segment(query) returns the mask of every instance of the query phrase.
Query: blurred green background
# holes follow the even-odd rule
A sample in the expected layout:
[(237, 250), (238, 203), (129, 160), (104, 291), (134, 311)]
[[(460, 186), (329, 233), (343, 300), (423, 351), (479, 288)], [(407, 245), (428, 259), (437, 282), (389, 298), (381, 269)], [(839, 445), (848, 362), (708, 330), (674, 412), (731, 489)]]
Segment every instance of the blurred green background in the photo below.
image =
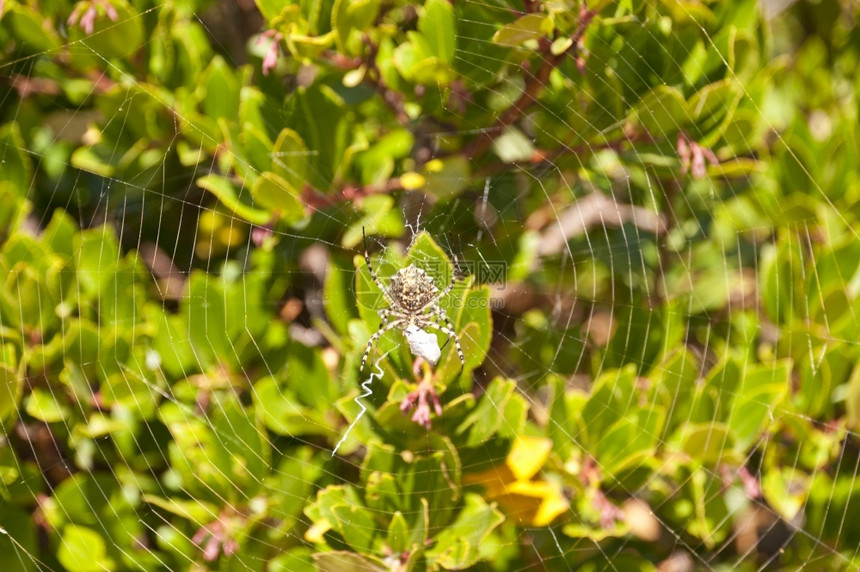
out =
[[(667, 570), (854, 569), (860, 566), (860, 488), (858, 326), (860, 280), (857, 5), (846, 1), (613, 1), (185, 0), (6, 0), (0, 3), (0, 542), (4, 570)], [(381, 282), (411, 263), (426, 270), (440, 288), (456, 275), (456, 288), (440, 301), (462, 343), (465, 367), (449, 341), (436, 367), (417, 362), (397, 329), (379, 339), (363, 375), (358, 369), (367, 341), (379, 327), (379, 292), (364, 264), (362, 230)]]

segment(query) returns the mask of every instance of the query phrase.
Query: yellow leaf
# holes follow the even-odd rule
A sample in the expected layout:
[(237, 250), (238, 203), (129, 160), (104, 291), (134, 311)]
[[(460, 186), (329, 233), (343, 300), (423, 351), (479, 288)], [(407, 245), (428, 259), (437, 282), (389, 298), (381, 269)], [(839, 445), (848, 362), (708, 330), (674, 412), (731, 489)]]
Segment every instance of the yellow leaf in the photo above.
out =
[(544, 464), (552, 448), (552, 441), (546, 438), (522, 436), (518, 436), (514, 442), (506, 460), (507, 466), (511, 469), (517, 480), (526, 481), (533, 477)]
[(485, 487), (487, 498), (495, 498), (504, 494), (507, 488), (508, 484), (514, 482), (514, 476), (506, 466), (498, 465), (497, 467), (477, 474), (468, 474), (463, 477), (466, 484), (476, 484)]
[[(556, 484), (545, 481), (519, 481), (511, 484), (508, 489), (507, 501), (520, 497), (518, 504), (522, 506), (528, 504), (527, 499), (531, 499), (532, 505), (537, 504), (533, 512), (517, 515), (521, 517), (528, 516), (528, 521), (531, 526), (545, 526), (552, 522), (555, 518), (568, 510), (569, 506), (560, 489)], [(503, 506), (507, 503), (503, 496), (499, 501)]]
[(429, 173), (433, 173), (440, 172), (444, 169), (444, 162), (440, 159), (433, 159), (429, 161), (424, 165), (425, 170)]
[(418, 173), (414, 172), (410, 172), (403, 174), (400, 178), (400, 183), (405, 190), (415, 190), (423, 187), (426, 183), (426, 178)]
[(304, 535), (304, 539), (309, 542), (316, 543), (321, 543), (325, 542), (324, 536), (331, 528), (330, 523), (326, 520), (322, 520), (315, 523), (307, 529)]

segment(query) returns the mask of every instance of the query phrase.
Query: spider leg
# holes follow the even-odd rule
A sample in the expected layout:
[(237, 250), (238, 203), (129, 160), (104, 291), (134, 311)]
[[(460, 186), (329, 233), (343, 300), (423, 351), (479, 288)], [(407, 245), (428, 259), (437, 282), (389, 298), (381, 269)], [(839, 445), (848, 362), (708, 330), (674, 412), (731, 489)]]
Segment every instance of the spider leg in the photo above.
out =
[[(434, 306), (429, 309), (430, 313), (423, 321), (425, 327), (431, 327), (438, 330), (441, 325), (439, 322), (444, 314), (444, 310), (443, 310), (437, 306)], [(441, 347), (440, 351), (444, 349), (450, 341), (451, 337), (446, 337), (445, 341)], [(447, 316), (445, 316), (446, 324), (449, 325), (451, 330), (455, 329), (447, 320)]]
[(362, 234), (364, 242), (364, 257), (371, 277), (379, 289), (387, 303), (391, 306), (397, 307), (398, 306), (392, 299), (387, 290), (376, 274), (373, 268), (367, 246), (366, 236), (364, 227), (362, 227)]
[(383, 321), (380, 327), (382, 327), (388, 324), (391, 317), (395, 317), (397, 319), (402, 319), (397, 311), (391, 308), (384, 308), (376, 310), (378, 314)]
[(402, 315), (401, 313), (394, 309), (390, 308), (385, 308), (377, 310), (377, 311), (382, 321), (378, 329), (383, 331), (387, 331), (393, 317), (395, 322), (401, 322), (401, 326), (407, 322), (407, 318)]
[(452, 331), (455, 329), (452, 323), (449, 319), (445, 310), (439, 306), (435, 306), (431, 308), (431, 312), (448, 327)]
[(386, 323), (370, 337), (367, 343), (366, 348), (361, 361), (360, 367), (360, 371), (363, 371), (365, 365), (374, 344), (385, 332), (403, 323), (403, 320), (399, 319), (388, 322), (386, 318)]
[(465, 358), (461, 346), (459, 337), (454, 330), (454, 326), (448, 318), (445, 310), (437, 306), (433, 306), (431, 309), (432, 314), (436, 316), (440, 320), (444, 322), (444, 326), (428, 321), (431, 324), (438, 330), (448, 336), (448, 338), (443, 346), (443, 349), (452, 338), (454, 340), (456, 349), (461, 363), (461, 373), (465, 365)]
[(451, 280), (447, 287), (438, 294), (433, 302), (437, 301), (446, 295), (454, 288), (459, 267), (457, 255), (453, 253), (453, 266), (452, 271)]
[(457, 273), (459, 266), (457, 257), (455, 253), (453, 256), (454, 269), (453, 269), (450, 283), (431, 300), (424, 305), (420, 310), (424, 310), (433, 307), (437, 302), (451, 291), (455, 285), (456, 281)]

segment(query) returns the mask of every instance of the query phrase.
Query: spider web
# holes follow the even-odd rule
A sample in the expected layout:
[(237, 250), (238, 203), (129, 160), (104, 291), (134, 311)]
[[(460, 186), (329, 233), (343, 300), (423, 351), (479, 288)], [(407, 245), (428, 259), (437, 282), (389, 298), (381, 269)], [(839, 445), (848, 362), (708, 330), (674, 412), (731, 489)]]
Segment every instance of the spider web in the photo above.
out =
[[(504, 569), (627, 569), (635, 555), (670, 570), (796, 566), (853, 568), (858, 562), (857, 534), (849, 518), (860, 460), (848, 411), (857, 343), (853, 304), (858, 274), (821, 245), (833, 241), (849, 251), (859, 242), (849, 198), (832, 193), (830, 178), (790, 145), (789, 120), (801, 114), (781, 89), (761, 103), (754, 78), (739, 77), (716, 49), (753, 118), (817, 206), (779, 200), (760, 172), (726, 182), (718, 168), (731, 157), (712, 157), (671, 118), (650, 135), (667, 140), (676, 153), (669, 177), (653, 151), (630, 158), (613, 138), (631, 110), (608, 110), (599, 99), (586, 102), (618, 122), (581, 114), (580, 101), (529, 104), (562, 128), (588, 130), (594, 135), (572, 144), (535, 122), (491, 134), (503, 167), (473, 178), (456, 197), (441, 201), (420, 193), (392, 193), (401, 232), (368, 240), (379, 275), (385, 285), (415, 238), (425, 231), (478, 280), (485, 276), (492, 307), (492, 341), (483, 364), (469, 372), (479, 401), (499, 377), (516, 381), (516, 393), (529, 407), (529, 422), (579, 452), (545, 464), (529, 481), (559, 492), (568, 506), (546, 525), (498, 500), (508, 519), (489, 542)], [(83, 229), (113, 228), (119, 248), (95, 240), (100, 263), (125, 264), (127, 251), (138, 252), (166, 317), (219, 304), (248, 330), (243, 348), (202, 323), (205, 352), (188, 333), (168, 329), (169, 346), (134, 347), (118, 372), (101, 352), (87, 354), (83, 343), (60, 345), (58, 365), (30, 376), (13, 425), (5, 428), (2, 448), (15, 450), (7, 514), (0, 516), (0, 544), (20, 569), (59, 570), (97, 558), (103, 568), (190, 569), (196, 566), (262, 569), (285, 546), (311, 548), (314, 526), (301, 512), (295, 529), (284, 533), (276, 515), (260, 519), (247, 536), (232, 537), (228, 523), (266, 513), (264, 486), (306, 506), (324, 485), (349, 484), (360, 491), (362, 430), (358, 421), (303, 418), (313, 436), (248, 432), (247, 421), (218, 391), (235, 385), (264, 400), (260, 381), (282, 377), (287, 358), (269, 358), (266, 349), (286, 338), (305, 374), (320, 366), (330, 371), (333, 390), (316, 398), (340, 413), (381, 404), (388, 389), (364, 375), (342, 373), (351, 365), (332, 344), (324, 285), (334, 268), (352, 272), (361, 245), (341, 240), (369, 215), (350, 201), (314, 209), (310, 223), (290, 229), (252, 225), (191, 183), (200, 176), (220, 170), (219, 158), (197, 165), (190, 179), (166, 179), (175, 148), (192, 154), (177, 125), (192, 121), (178, 110), (176, 137), (140, 176), (93, 175), (77, 168), (73, 180), (42, 175), (73, 166), (71, 158), (5, 139), (0, 159), (23, 151), (38, 170), (27, 197), (35, 206), (23, 225), (34, 237), (50, 230), (54, 209), (68, 210)], [(695, 388), (721, 376), (776, 377), (790, 357), (786, 395), (770, 401), (767, 386), (751, 397), (742, 386), (723, 386), (712, 398), (766, 410), (769, 426), (755, 432), (742, 455), (717, 435), (723, 417), (700, 419), (689, 409), (689, 431), (668, 435), (643, 422), (634, 429), (656, 443), (655, 451), (678, 451), (677, 440), (709, 450), (709, 460), (691, 468), (668, 453), (638, 460), (626, 470), (651, 470), (655, 482), (621, 478), (604, 491), (591, 476), (610, 470), (590, 450), (580, 426), (553, 414), (562, 391), (572, 407), (597, 387), (621, 396), (625, 414), (662, 408), (651, 385), (686, 379), (691, 370)], [(44, 66), (61, 52), (94, 59), (107, 77), (129, 89), (102, 118), (89, 99), (56, 115), (44, 133), (49, 142), (87, 141), (89, 127), (133, 133), (135, 101), (145, 95), (163, 102), (165, 96), (119, 67), (86, 36), (0, 65), (1, 74), (23, 83), (0, 98), (4, 123), (34, 112), (21, 90), (39, 90)], [(159, 404), (163, 421), (125, 430), (119, 448), (96, 423), (133, 423), (134, 411), (67, 399), (82, 369), (146, 391), (133, 393), (134, 409)], [(634, 89), (623, 77), (646, 83), (658, 72), (648, 55), (627, 49), (602, 62), (614, 48), (594, 33), (583, 56), (585, 66), (634, 69), (632, 76), (594, 76), (608, 93)], [(795, 62), (802, 44), (795, 31), (808, 7), (764, 2), (759, 26), (773, 34), (774, 51)], [(457, 63), (491, 75), (503, 65), (480, 48), (488, 37), (458, 36)], [(200, 8), (193, 20), (238, 65), (247, 52), (220, 38), (216, 10)], [(830, 100), (808, 103), (811, 137), (826, 141), (835, 130)], [(170, 346), (190, 348), (199, 375), (170, 384)], [(396, 330), (371, 355), (368, 368), (379, 373), (390, 353), (407, 345)], [(246, 466), (227, 474), (207, 460), (239, 450), (254, 451)], [(633, 47), (656, 39), (632, 12), (605, 26), (628, 24)], [(525, 87), (505, 78), (486, 102), (509, 107)], [(161, 469), (139, 482), (137, 459), (124, 451), (148, 451)], [(92, 534), (110, 538), (117, 530), (140, 541), (135, 548), (101, 546)], [(94, 278), (81, 269), (66, 286), (72, 295), (86, 292)], [(615, 413), (619, 401), (591, 401), (591, 419)], [(113, 300), (144, 298), (145, 293), (113, 282)], [(189, 484), (186, 480), (192, 459), (216, 473)], [(582, 491), (598, 523), (573, 530), (565, 525), (583, 521)], [(678, 65), (695, 55), (696, 45), (660, 54)], [(668, 2), (677, 13), (695, 20), (697, 4)], [(540, 143), (558, 145), (565, 153), (536, 160)], [(268, 383), (269, 397), (301, 391), (288, 384)], [(501, 470), (497, 441), (479, 447)], [(154, 2), (132, 18), (155, 17), (167, 4)], [(464, 458), (462, 473), (483, 474), (487, 467)], [(681, 387), (668, 395), (668, 414), (682, 405)], [(721, 41), (699, 25), (705, 51)], [(200, 500), (200, 504), (166, 506), (155, 498)], [(290, 569), (299, 562), (284, 558), (269, 563), (270, 569)], [(714, 523), (700, 513), (716, 503), (723, 507)], [(231, 374), (213, 375), (218, 359), (234, 365)], [(206, 513), (205, 507), (237, 505), (242, 511)], [(584, 483), (581, 489), (558, 485), (572, 474)], [(507, 8), (469, 1), (476, 13)], [(525, 73), (540, 88), (558, 79)], [(760, 133), (736, 134), (752, 150)], [(257, 370), (244, 370), (243, 359), (263, 357)], [(442, 129), (424, 136), (436, 142), (454, 134)], [(215, 436), (211, 444), (194, 436), (203, 427)], [(63, 332), (79, 327), (70, 316), (62, 317)], [(195, 559), (172, 546), (198, 546)], [(719, 368), (736, 356), (740, 371)], [(774, 84), (789, 73), (775, 64)], [(535, 60), (535, 50), (526, 44), (522, 58)], [(84, 257), (84, 247), (75, 242), (71, 256)], [(730, 408), (728, 424), (747, 410)], [(603, 175), (594, 181), (579, 176), (585, 170)], [(267, 293), (254, 276), (276, 284)], [(260, 315), (277, 325), (260, 330)], [(766, 223), (749, 212), (769, 212)], [(132, 19), (119, 14), (111, 27)], [(642, 143), (626, 134), (621, 144)], [(343, 554), (342, 567), (356, 564)]]

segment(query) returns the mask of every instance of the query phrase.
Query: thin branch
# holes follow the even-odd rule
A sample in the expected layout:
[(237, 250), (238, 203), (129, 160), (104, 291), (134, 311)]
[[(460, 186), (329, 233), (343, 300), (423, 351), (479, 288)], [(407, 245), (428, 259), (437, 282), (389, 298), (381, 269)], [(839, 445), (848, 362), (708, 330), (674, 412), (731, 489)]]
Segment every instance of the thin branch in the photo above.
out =
[(492, 135), (502, 131), (523, 115), (526, 109), (536, 102), (538, 93), (547, 83), (551, 72), (568, 56), (578, 57), (582, 47), (582, 39), (595, 13), (587, 9), (584, 0), (581, 5), (579, 20), (576, 29), (571, 37), (572, 41), (568, 49), (558, 54), (552, 54), (551, 49), (552, 43), (546, 38), (541, 38), (539, 48), (541, 56), (541, 65), (537, 72), (529, 77), (526, 83), (525, 90), (513, 105), (501, 115), (491, 127), (482, 132), (482, 136), (471, 143), (464, 151), (465, 155), (470, 159), (484, 152), (493, 140)]
[(404, 189), (400, 177), (395, 177), (380, 184), (376, 184), (361, 186), (357, 186), (349, 184), (345, 185), (337, 192), (330, 194), (326, 194), (319, 191), (308, 185), (305, 186), (302, 193), (302, 200), (305, 205), (314, 209), (320, 209), (335, 206), (343, 202), (353, 201), (376, 194), (383, 194)]
[(525, 161), (505, 162), (499, 160), (493, 163), (485, 165), (473, 172), (476, 178), (480, 179), (509, 171), (512, 164), (521, 166), (526, 165), (536, 166), (543, 164), (554, 164), (563, 156), (580, 156), (586, 153), (595, 153), (599, 151), (609, 149), (621, 153), (629, 147), (634, 146), (638, 143), (655, 143), (658, 139), (648, 132), (639, 131), (616, 140), (608, 140), (602, 143), (585, 142), (574, 145), (565, 144), (557, 148), (551, 149), (544, 149), (540, 148), (534, 149), (529, 159)]

